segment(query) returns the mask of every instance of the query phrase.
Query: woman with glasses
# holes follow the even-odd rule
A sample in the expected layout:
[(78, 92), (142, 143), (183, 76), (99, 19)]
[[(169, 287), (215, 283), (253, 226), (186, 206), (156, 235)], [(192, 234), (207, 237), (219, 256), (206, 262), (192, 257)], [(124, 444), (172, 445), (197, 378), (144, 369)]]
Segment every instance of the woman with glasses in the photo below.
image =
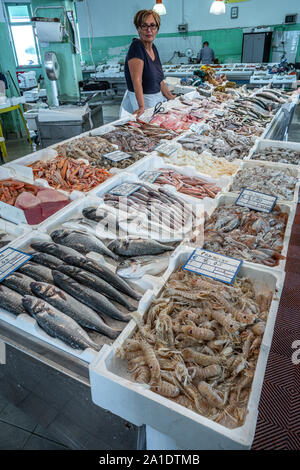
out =
[(151, 10), (142, 10), (137, 12), (134, 18), (134, 24), (139, 34), (139, 38), (134, 38), (127, 53), (125, 64), (125, 75), (127, 86), (127, 90), (124, 96), (121, 106), (121, 117), (125, 115), (124, 110), (130, 113), (134, 113), (139, 117), (148, 108), (154, 107), (157, 103), (175, 98), (164, 83), (164, 76), (158, 52), (156, 47), (153, 42), (158, 32), (160, 25), (160, 16), (155, 12)]

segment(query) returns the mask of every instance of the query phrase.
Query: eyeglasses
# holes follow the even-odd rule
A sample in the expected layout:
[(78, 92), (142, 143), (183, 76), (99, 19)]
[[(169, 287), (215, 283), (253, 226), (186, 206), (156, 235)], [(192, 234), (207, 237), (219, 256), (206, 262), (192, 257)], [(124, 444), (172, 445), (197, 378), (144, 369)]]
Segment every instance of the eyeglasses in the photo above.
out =
[(149, 29), (152, 31), (154, 31), (158, 29), (158, 26), (155, 24), (149, 24), (151, 25), (146, 24), (142, 24), (140, 27), (143, 31), (147, 31)]

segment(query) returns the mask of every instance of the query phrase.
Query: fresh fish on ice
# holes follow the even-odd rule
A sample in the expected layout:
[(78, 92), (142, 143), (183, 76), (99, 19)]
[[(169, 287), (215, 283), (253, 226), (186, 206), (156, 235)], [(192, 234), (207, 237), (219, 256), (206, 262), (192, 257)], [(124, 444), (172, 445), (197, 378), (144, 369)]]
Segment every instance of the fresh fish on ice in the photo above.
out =
[(51, 336), (61, 340), (75, 349), (82, 349), (91, 348), (99, 352), (100, 347), (90, 339), (88, 335), (78, 323), (67, 315), (61, 312), (43, 300), (29, 295), (25, 295), (22, 300), (24, 308), (34, 317), (39, 325), (45, 332)]
[(46, 283), (38, 282), (31, 282), (31, 288), (33, 293), (59, 310), (69, 316), (83, 327), (89, 328), (107, 336), (112, 339), (115, 339), (121, 332), (113, 329), (106, 324), (97, 313), (65, 292), (54, 286)]
[(27, 313), (23, 306), (22, 301), (22, 295), (21, 295), (13, 290), (3, 285), (0, 285), (0, 308), (2, 308), (16, 315)]
[(136, 256), (149, 255), (159, 254), (163, 253), (167, 251), (173, 251), (175, 247), (168, 246), (160, 243), (154, 240), (146, 239), (128, 239), (120, 239), (112, 241), (108, 246), (113, 252), (119, 255), (132, 257)]
[(66, 275), (61, 272), (53, 270), (53, 276), (55, 284), (60, 287), (65, 291), (78, 300), (91, 308), (97, 312), (108, 316), (117, 320), (128, 322), (130, 319), (130, 315), (126, 315), (115, 307), (106, 297), (101, 294), (92, 290), (85, 286), (82, 286), (73, 279)]
[(64, 265), (66, 266), (60, 266), (59, 271), (66, 275), (71, 277), (81, 284), (86, 286), (97, 292), (106, 296), (124, 306), (129, 310), (132, 311), (136, 310), (126, 299), (122, 294), (108, 283), (102, 279), (95, 275), (89, 272), (73, 266)]
[(123, 278), (128, 279), (138, 279), (142, 277), (147, 274), (155, 276), (161, 273), (167, 269), (169, 262), (169, 256), (145, 256), (143, 257), (131, 258), (120, 262), (116, 269), (116, 273)]

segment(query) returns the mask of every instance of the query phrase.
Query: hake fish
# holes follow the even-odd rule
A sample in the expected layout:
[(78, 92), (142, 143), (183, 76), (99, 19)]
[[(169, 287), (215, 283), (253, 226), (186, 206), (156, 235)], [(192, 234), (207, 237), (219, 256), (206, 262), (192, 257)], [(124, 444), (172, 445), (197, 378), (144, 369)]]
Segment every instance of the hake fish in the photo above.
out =
[(139, 238), (139, 239), (128, 239), (118, 239), (111, 242), (108, 246), (113, 252), (119, 255), (132, 257), (136, 256), (149, 255), (159, 254), (163, 253), (167, 251), (172, 251), (175, 249), (173, 247), (162, 244), (154, 240), (146, 239)]
[(83, 287), (73, 279), (66, 275), (61, 272), (54, 270), (53, 275), (54, 281), (57, 286), (61, 288), (76, 299), (83, 303), (97, 312), (103, 314), (120, 321), (128, 322), (131, 318), (130, 315), (126, 315), (115, 307), (106, 297), (100, 294), (85, 286)]
[(25, 264), (18, 268), (18, 272), (19, 272), (28, 276), (35, 280), (50, 283), (48, 284), (52, 284), (54, 283), (52, 274), (51, 269), (47, 268), (47, 267), (30, 262), (26, 262)]
[(2, 285), (3, 285), (17, 292), (22, 295), (29, 294), (27, 295), (32, 295), (31, 286), (29, 285), (33, 282), (33, 278), (28, 277), (27, 275), (16, 272), (14, 272), (8, 276), (2, 281)]
[(67, 315), (61, 312), (43, 300), (29, 295), (25, 295), (22, 300), (24, 308), (34, 317), (41, 328), (52, 337), (58, 338), (75, 349), (82, 349), (91, 348), (97, 351), (100, 351), (100, 346), (93, 342), (88, 335), (77, 322)]
[(112, 339), (114, 339), (119, 335), (121, 331), (115, 330), (107, 325), (96, 312), (88, 307), (57, 287), (43, 282), (31, 282), (31, 288), (33, 293), (51, 305), (72, 318), (83, 327), (89, 328), (107, 336)]
[(86, 286), (97, 292), (106, 296), (124, 306), (130, 311), (136, 310), (135, 307), (130, 304), (123, 295), (122, 295), (113, 287), (108, 283), (102, 279), (91, 273), (83, 270), (74, 266), (65, 265), (60, 267), (59, 271), (66, 275), (71, 277), (81, 284)]
[(65, 259), (67, 263), (73, 266), (79, 267), (87, 271), (92, 273), (111, 284), (114, 288), (118, 289), (122, 292), (136, 300), (140, 300), (141, 296), (136, 292), (120, 277), (108, 268), (102, 265), (101, 266), (93, 260), (85, 259), (84, 260), (78, 256), (69, 256)]
[(22, 295), (1, 284), (0, 287), (0, 307), (16, 315), (27, 313), (23, 306), (22, 301)]

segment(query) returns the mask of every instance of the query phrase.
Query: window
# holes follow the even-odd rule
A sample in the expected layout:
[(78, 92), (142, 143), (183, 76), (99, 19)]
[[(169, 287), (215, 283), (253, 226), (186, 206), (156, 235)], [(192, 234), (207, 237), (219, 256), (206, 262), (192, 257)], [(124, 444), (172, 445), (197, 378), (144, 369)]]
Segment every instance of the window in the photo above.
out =
[(11, 34), (17, 66), (22, 67), (35, 66), (39, 66), (40, 64), (37, 42), (34, 33), (33, 26), (31, 20), (31, 8), (30, 4), (20, 4), (6, 3), (6, 8), (9, 26)]

